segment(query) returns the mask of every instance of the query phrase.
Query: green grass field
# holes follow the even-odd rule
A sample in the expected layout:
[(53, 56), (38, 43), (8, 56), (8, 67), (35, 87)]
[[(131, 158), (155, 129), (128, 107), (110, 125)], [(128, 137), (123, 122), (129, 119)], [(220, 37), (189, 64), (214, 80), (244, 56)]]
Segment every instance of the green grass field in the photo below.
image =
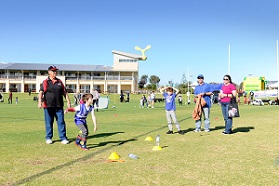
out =
[[(257, 106), (240, 104), (240, 111), (241, 117), (234, 119), (233, 126), (234, 134), (225, 136), (221, 134), (224, 129), (220, 106), (216, 104), (211, 107), (211, 132), (207, 133), (203, 132), (197, 133), (192, 132), (195, 126), (191, 116), (194, 105), (177, 105), (177, 116), (185, 135), (174, 134), (170, 135), (165, 134), (168, 129), (165, 117), (164, 103), (156, 103), (154, 109), (139, 108), (139, 101), (140, 95), (131, 95), (129, 103), (119, 103), (119, 96), (110, 96), (109, 108), (96, 113), (98, 124), (97, 132), (93, 133), (93, 122), (88, 117), (89, 131), (88, 146), (91, 150), (83, 151), (76, 147), (73, 142), (79, 131), (73, 121), (74, 113), (68, 113), (65, 117), (67, 125), (67, 135), (71, 143), (67, 145), (62, 145), (59, 141), (56, 122), (54, 129), (54, 144), (48, 146), (45, 142), (45, 134), (43, 110), (37, 109), (37, 102), (33, 100), (33, 95), (14, 93), (14, 104), (7, 104), (7, 94), (5, 94), (5, 102), (0, 104), (1, 149), (0, 154), (1, 163), (0, 176), (0, 185), (94, 185), (98, 186), (115, 185), (198, 185), (279, 185), (279, 160), (278, 113), (279, 107), (273, 105)], [(161, 137), (161, 151), (152, 151), (155, 141), (145, 141), (145, 137), (151, 136), (154, 140), (159, 133)], [(124, 162), (107, 162), (108, 158), (112, 152), (116, 152)], [(135, 160), (128, 157), (129, 152), (137, 155), (139, 159)], [(19, 97), (19, 104), (15, 104), (15, 96)], [(113, 104), (117, 108), (112, 108)]]

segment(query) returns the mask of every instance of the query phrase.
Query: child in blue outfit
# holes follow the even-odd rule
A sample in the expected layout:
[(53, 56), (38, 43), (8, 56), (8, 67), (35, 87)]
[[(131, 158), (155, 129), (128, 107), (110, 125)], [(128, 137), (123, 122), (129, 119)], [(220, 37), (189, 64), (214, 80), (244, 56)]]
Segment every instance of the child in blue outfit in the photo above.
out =
[(76, 139), (75, 144), (83, 150), (88, 150), (88, 147), (87, 149), (86, 144), (88, 133), (88, 128), (86, 120), (87, 116), (91, 113), (94, 126), (94, 132), (96, 132), (97, 128), (97, 123), (96, 118), (94, 114), (94, 109), (92, 105), (93, 101), (93, 95), (91, 94), (84, 94), (82, 97), (82, 99), (83, 103), (73, 108), (69, 108), (65, 110), (65, 113), (70, 112), (76, 112), (74, 121), (75, 123), (82, 133), (81, 136), (79, 134)]
[(180, 129), (180, 125), (177, 119), (176, 114), (176, 108), (175, 99), (177, 95), (179, 92), (179, 90), (172, 87), (163, 87), (165, 88), (161, 88), (160, 91), (165, 99), (165, 103), (166, 117), (168, 124), (169, 131), (165, 134), (173, 134), (172, 120), (175, 125), (176, 123), (176, 127), (178, 131), (178, 133), (183, 135), (185, 133)]

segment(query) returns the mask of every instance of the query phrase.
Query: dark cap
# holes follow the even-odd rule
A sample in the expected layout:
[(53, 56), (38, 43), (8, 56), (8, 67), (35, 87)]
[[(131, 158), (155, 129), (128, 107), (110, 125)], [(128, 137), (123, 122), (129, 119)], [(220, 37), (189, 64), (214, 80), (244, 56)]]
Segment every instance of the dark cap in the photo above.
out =
[(204, 78), (203, 74), (200, 74), (196, 77), (198, 78), (200, 78), (204, 79)]
[(48, 67), (48, 70), (54, 71), (59, 70), (56, 66), (52, 65)]

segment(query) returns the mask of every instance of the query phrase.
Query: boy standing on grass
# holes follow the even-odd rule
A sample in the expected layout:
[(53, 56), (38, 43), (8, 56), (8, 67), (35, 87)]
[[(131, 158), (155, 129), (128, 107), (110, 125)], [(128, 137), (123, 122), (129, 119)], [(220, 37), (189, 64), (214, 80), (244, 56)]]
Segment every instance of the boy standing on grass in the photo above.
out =
[(96, 132), (97, 128), (97, 124), (95, 115), (94, 114), (94, 109), (92, 105), (93, 101), (93, 95), (91, 94), (84, 94), (82, 97), (83, 104), (82, 102), (80, 105), (73, 108), (67, 108), (65, 111), (65, 113), (70, 112), (76, 112), (74, 121), (75, 123), (82, 133), (80, 137), (80, 135), (78, 135), (75, 141), (75, 144), (83, 150), (90, 150), (86, 147), (86, 143), (88, 134), (88, 128), (87, 124), (86, 119), (89, 113), (91, 113), (94, 126), (94, 132)]
[(175, 88), (171, 87), (163, 87), (165, 88), (161, 88), (160, 91), (165, 99), (165, 103), (166, 117), (168, 124), (169, 132), (168, 130), (166, 134), (173, 134), (172, 120), (176, 125), (176, 129), (177, 128), (179, 134), (183, 135), (185, 133), (180, 129), (180, 125), (177, 119), (175, 110), (176, 110), (175, 98), (179, 92), (179, 90)]

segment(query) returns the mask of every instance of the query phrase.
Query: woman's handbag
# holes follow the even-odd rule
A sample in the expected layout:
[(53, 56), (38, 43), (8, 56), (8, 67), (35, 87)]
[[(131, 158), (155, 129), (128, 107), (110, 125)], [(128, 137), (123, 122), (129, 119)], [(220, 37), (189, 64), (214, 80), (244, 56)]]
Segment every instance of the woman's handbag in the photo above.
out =
[(236, 98), (234, 97), (232, 97), (229, 104), (228, 111), (228, 116), (233, 118), (234, 117), (240, 117), (238, 105), (236, 101)]

